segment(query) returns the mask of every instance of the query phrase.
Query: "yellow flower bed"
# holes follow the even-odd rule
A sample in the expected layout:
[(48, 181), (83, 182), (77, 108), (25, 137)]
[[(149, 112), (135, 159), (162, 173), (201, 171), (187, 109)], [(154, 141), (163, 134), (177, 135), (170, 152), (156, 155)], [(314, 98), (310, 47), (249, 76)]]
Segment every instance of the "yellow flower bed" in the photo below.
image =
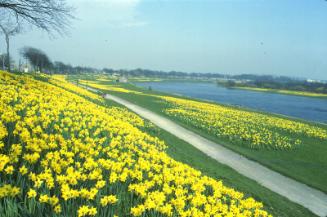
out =
[(96, 94), (84, 89), (84, 88), (74, 85), (67, 81), (66, 82), (66, 77), (63, 75), (53, 75), (49, 80), (49, 82), (55, 85), (63, 88), (67, 90), (78, 94), (82, 96), (88, 97), (90, 99), (97, 100), (95, 101), (103, 102), (103, 98)]
[(52, 75), (51, 74), (51, 78), (52, 78), (59, 81), (66, 82), (66, 75), (56, 74)]
[(0, 207), (8, 207), (0, 211), (1, 216), (15, 211), (8, 208), (17, 206), (17, 212), (23, 212), (22, 216), (52, 216), (56, 213), (65, 216), (165, 216), (268, 216), (261, 203), (249, 198), (231, 188), (224, 186), (221, 182), (203, 175), (198, 171), (169, 157), (165, 152), (165, 143), (144, 133), (135, 126), (144, 124), (140, 118), (124, 109), (116, 108), (106, 108), (93, 103), (84, 98), (53, 85), (21, 76), (0, 72), (0, 145)]
[(120, 87), (119, 87), (112, 85), (106, 85), (98, 84), (98, 83), (93, 81), (79, 80), (79, 83), (83, 85), (85, 85), (89, 87), (101, 90), (107, 90), (112, 91), (125, 93), (142, 94), (142, 92), (136, 91), (131, 90)]
[[(327, 140), (327, 130), (319, 127), (297, 121), (290, 120), (273, 116), (231, 108), (226, 106), (222, 106), (210, 103), (205, 103), (171, 97), (159, 97), (168, 103), (168, 107), (164, 112), (196, 127), (203, 129), (219, 137), (224, 137), (231, 141), (235, 141), (254, 148), (283, 149), (289, 149), (294, 147), (302, 142), (299, 138), (302, 134), (303, 136), (317, 138), (323, 140)], [(299, 136), (290, 136), (290, 134), (297, 135)]]
[(102, 78), (97, 78), (96, 81), (110, 82), (114, 81), (114, 79)]

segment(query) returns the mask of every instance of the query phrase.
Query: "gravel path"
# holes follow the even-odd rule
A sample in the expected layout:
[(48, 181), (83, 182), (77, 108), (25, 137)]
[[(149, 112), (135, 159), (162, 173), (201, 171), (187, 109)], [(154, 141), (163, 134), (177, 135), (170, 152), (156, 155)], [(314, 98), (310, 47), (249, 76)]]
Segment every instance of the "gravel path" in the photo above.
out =
[(170, 120), (154, 113), (146, 109), (129, 102), (118, 97), (106, 94), (105, 98), (112, 100), (125, 106), (139, 115), (161, 128), (192, 145), (207, 155), (221, 163), (229, 166), (241, 174), (255, 181), (269, 189), (287, 198), (292, 201), (301, 205), (307, 208), (317, 215), (323, 217), (327, 216), (327, 195), (322, 192), (280, 174), (267, 168), (256, 162), (250, 160), (218, 144), (208, 140), (200, 136), (195, 133), (184, 128)]

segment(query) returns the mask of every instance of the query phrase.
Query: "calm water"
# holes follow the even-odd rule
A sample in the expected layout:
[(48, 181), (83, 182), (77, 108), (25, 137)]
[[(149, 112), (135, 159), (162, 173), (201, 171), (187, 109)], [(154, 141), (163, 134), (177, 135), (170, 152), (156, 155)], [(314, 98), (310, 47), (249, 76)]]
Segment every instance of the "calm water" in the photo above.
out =
[(150, 86), (154, 90), (183, 95), (185, 96), (207, 100), (215, 101), (215, 102), (246, 107), (258, 110), (270, 112), (304, 119), (312, 121), (327, 123), (327, 99), (323, 99), (279, 94), (233, 89), (229, 89), (218, 86), (214, 83), (174, 82), (137, 82), (136, 85), (148, 88)]

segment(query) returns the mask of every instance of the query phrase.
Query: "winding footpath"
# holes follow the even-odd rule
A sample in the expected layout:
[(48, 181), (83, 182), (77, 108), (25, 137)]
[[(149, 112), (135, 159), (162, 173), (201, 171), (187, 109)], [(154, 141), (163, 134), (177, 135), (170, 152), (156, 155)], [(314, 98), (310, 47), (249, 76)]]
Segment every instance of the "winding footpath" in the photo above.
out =
[[(292, 179), (284, 176), (258, 163), (248, 159), (218, 144), (204, 138), (191, 131), (186, 129), (170, 120), (135, 104), (115, 96), (107, 94), (106, 93), (105, 98), (116, 102), (126, 107), (161, 128), (192, 145), (207, 155), (221, 163), (229, 166), (239, 173), (255, 181), (265, 187), (287, 198), (292, 201), (305, 207), (317, 215), (323, 217), (327, 216), (327, 195), (324, 193)], [(94, 91), (96, 90), (89, 88), (87, 88)]]

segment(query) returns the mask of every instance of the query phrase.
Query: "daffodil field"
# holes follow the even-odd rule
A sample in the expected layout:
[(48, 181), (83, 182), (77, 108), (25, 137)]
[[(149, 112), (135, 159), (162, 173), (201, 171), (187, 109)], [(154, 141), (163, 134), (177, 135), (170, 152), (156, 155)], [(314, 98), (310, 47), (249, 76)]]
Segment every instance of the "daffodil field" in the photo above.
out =
[[(47, 82), (38, 81), (27, 75), (15, 75), (0, 71), (0, 216), (148, 216), (269, 216), (261, 203), (231, 188), (225, 186), (222, 182), (203, 175), (198, 171), (169, 157), (165, 152), (166, 146), (164, 142), (140, 130), (144, 123), (142, 119), (125, 109), (118, 107), (107, 107), (103, 105), (101, 97), (58, 78), (52, 78)], [(325, 138), (325, 133), (315, 129), (308, 132), (308, 136), (319, 136)], [(188, 110), (197, 110), (194, 106)], [(289, 129), (286, 124), (284, 129)]]
[(96, 81), (93, 81), (79, 80), (79, 84), (86, 85), (84, 86), (89, 86), (89, 87), (101, 90), (113, 91), (117, 92), (128, 93), (138, 94), (142, 94), (142, 92), (138, 91), (129, 90), (125, 88), (115, 86), (111, 85), (106, 85), (100, 84)]
[(93, 100), (97, 102), (103, 102), (103, 98), (98, 95), (86, 90), (85, 89), (72, 84), (66, 81), (65, 76), (59, 75), (53, 75), (52, 77), (48, 79), (49, 82), (64, 89), (77, 94), (81, 96), (85, 97), (88, 99)]
[(125, 88), (115, 85), (101, 84), (97, 81), (80, 80), (80, 84), (104, 91), (111, 91), (119, 93), (134, 94), (153, 97), (158, 99), (165, 104), (163, 112), (167, 115), (175, 118), (189, 126), (202, 129), (211, 135), (228, 140), (229, 142), (254, 149), (271, 149), (286, 150), (295, 148), (302, 143), (301, 137), (314, 138), (325, 142), (327, 138), (327, 130), (316, 126), (298, 121), (288, 119), (264, 114), (211, 103), (208, 103), (174, 97), (151, 94)]
[(189, 100), (166, 96), (162, 96), (161, 99), (168, 103), (167, 108), (163, 111), (167, 114), (181, 120), (187, 124), (200, 128), (216, 136), (225, 138), (232, 142), (234, 142), (256, 149), (264, 148), (269, 149), (291, 149), (296, 147), (302, 143), (301, 139), (298, 139), (302, 136), (318, 139), (325, 142), (327, 138), (327, 130), (319, 127), (304, 123), (274, 116), (271, 116), (255, 112), (251, 112), (220, 105)]

